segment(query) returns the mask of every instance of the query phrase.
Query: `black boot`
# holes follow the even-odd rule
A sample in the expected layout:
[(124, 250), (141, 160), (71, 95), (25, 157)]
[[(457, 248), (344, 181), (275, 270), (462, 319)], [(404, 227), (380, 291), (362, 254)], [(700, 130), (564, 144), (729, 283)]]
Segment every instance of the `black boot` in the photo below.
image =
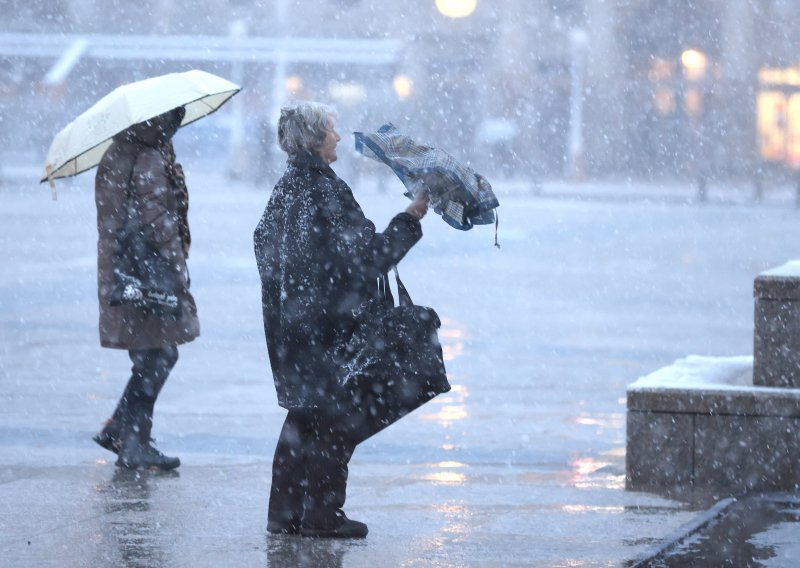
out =
[(134, 368), (134, 372), (125, 389), (111, 418), (107, 420), (100, 432), (93, 437), (93, 441), (105, 449), (117, 454), (121, 446), (121, 434), (124, 422), (131, 420), (129, 400), (136, 400), (138, 383), (142, 380)]
[(342, 510), (338, 510), (329, 522), (317, 525), (309, 525), (304, 522), (300, 530), (300, 535), (305, 537), (320, 538), (365, 538), (368, 533), (368, 529), (367, 525), (361, 522), (349, 519)]
[(116, 464), (119, 467), (129, 469), (149, 469), (166, 471), (174, 469), (180, 466), (180, 458), (166, 456), (154, 447), (150, 436), (152, 425), (152, 414), (146, 411), (142, 411), (133, 418), (130, 424), (124, 424), (120, 447)]
[(117, 454), (119, 451), (121, 445), (120, 436), (120, 427), (119, 422), (109, 418), (106, 422), (102, 430), (92, 438), (96, 443), (105, 449)]
[(181, 461), (177, 458), (165, 456), (154, 447), (151, 437), (152, 419), (155, 402), (170, 372), (178, 358), (177, 346), (166, 346), (161, 348), (128, 351), (133, 364), (131, 377), (110, 423), (95, 437), (95, 441), (102, 446), (116, 448), (118, 455), (117, 466), (130, 469), (147, 469), (152, 468), (166, 470), (177, 468)]
[(149, 443), (142, 443), (131, 449), (121, 449), (116, 464), (117, 467), (140, 470), (145, 469), (167, 471), (180, 467), (180, 458), (166, 456)]

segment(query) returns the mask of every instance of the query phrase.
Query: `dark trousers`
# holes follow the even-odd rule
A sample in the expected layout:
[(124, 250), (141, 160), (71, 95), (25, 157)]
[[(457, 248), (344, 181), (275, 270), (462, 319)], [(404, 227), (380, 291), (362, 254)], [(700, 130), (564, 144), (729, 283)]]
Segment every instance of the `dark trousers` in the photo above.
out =
[(383, 404), (378, 404), (371, 393), (353, 393), (354, 406), (349, 413), (333, 413), (319, 409), (289, 410), (280, 433), (273, 461), (268, 520), (277, 523), (318, 528), (335, 525), (345, 501), (349, 461), (357, 445), (396, 421), (414, 408), (396, 404), (390, 408)]
[(306, 526), (321, 527), (335, 525), (336, 514), (344, 506), (349, 461), (359, 440), (345, 428), (340, 418), (335, 418), (323, 412), (299, 410), (289, 410), (277, 443), (273, 461), (272, 480), (269, 507), (269, 520), (299, 527), (301, 523)]
[(165, 347), (141, 350), (129, 350), (129, 356), (133, 364), (130, 378), (112, 418), (112, 424), (118, 425), (119, 433), (133, 426), (147, 435), (145, 440), (149, 439), (155, 402), (171, 371), (178, 359), (178, 347), (173, 345)]

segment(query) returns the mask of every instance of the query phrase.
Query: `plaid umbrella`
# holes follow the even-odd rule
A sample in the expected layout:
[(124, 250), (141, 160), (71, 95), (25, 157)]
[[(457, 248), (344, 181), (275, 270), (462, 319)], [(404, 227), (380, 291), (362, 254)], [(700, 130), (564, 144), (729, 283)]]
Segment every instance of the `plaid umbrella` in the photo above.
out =
[(407, 189), (406, 195), (413, 199), (420, 191), (428, 194), (434, 211), (442, 216), (447, 223), (460, 230), (469, 230), (475, 225), (496, 223), (495, 209), (500, 205), (490, 185), (484, 177), (457, 161), (445, 151), (417, 143), (409, 137), (400, 133), (394, 125), (387, 123), (375, 133), (355, 132), (355, 149), (365, 156), (387, 164), (401, 180)]

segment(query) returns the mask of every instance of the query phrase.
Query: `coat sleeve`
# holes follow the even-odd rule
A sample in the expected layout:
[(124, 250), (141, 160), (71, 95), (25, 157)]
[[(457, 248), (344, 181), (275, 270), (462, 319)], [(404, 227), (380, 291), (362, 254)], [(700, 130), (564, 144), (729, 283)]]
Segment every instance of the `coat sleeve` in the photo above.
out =
[(149, 149), (142, 152), (134, 165), (132, 180), (141, 233), (162, 262), (160, 264), (163, 269), (167, 270), (169, 278), (176, 283), (181, 281), (180, 268), (184, 261), (178, 224), (175, 197), (167, 176), (165, 163), (158, 151)]
[(420, 221), (408, 213), (400, 213), (393, 218), (382, 233), (377, 232), (374, 223), (367, 219), (346, 184), (332, 184), (324, 188), (317, 210), (316, 227), (320, 228), (328, 251), (343, 265), (367, 279), (376, 278), (398, 263), (423, 236)]

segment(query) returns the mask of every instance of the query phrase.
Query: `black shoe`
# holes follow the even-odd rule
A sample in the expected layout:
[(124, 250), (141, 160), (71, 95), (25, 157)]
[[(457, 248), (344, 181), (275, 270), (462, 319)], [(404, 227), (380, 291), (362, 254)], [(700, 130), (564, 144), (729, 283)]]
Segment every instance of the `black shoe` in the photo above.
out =
[(336, 520), (334, 524), (327, 526), (313, 526), (303, 525), (300, 530), (300, 535), (304, 537), (319, 538), (365, 538), (368, 533), (368, 529), (367, 525), (361, 522), (348, 519), (342, 511), (336, 514)]
[(114, 453), (118, 454), (121, 444), (119, 438), (119, 428), (112, 420), (108, 420), (102, 430), (92, 438), (96, 443), (105, 449)]
[(166, 456), (148, 443), (143, 444), (138, 444), (131, 448), (124, 448), (120, 450), (116, 466), (127, 469), (145, 469), (167, 471), (179, 467), (181, 462), (179, 458)]
[(268, 520), (267, 531), (272, 534), (296, 535), (300, 533), (300, 520), (279, 521), (273, 520)]

